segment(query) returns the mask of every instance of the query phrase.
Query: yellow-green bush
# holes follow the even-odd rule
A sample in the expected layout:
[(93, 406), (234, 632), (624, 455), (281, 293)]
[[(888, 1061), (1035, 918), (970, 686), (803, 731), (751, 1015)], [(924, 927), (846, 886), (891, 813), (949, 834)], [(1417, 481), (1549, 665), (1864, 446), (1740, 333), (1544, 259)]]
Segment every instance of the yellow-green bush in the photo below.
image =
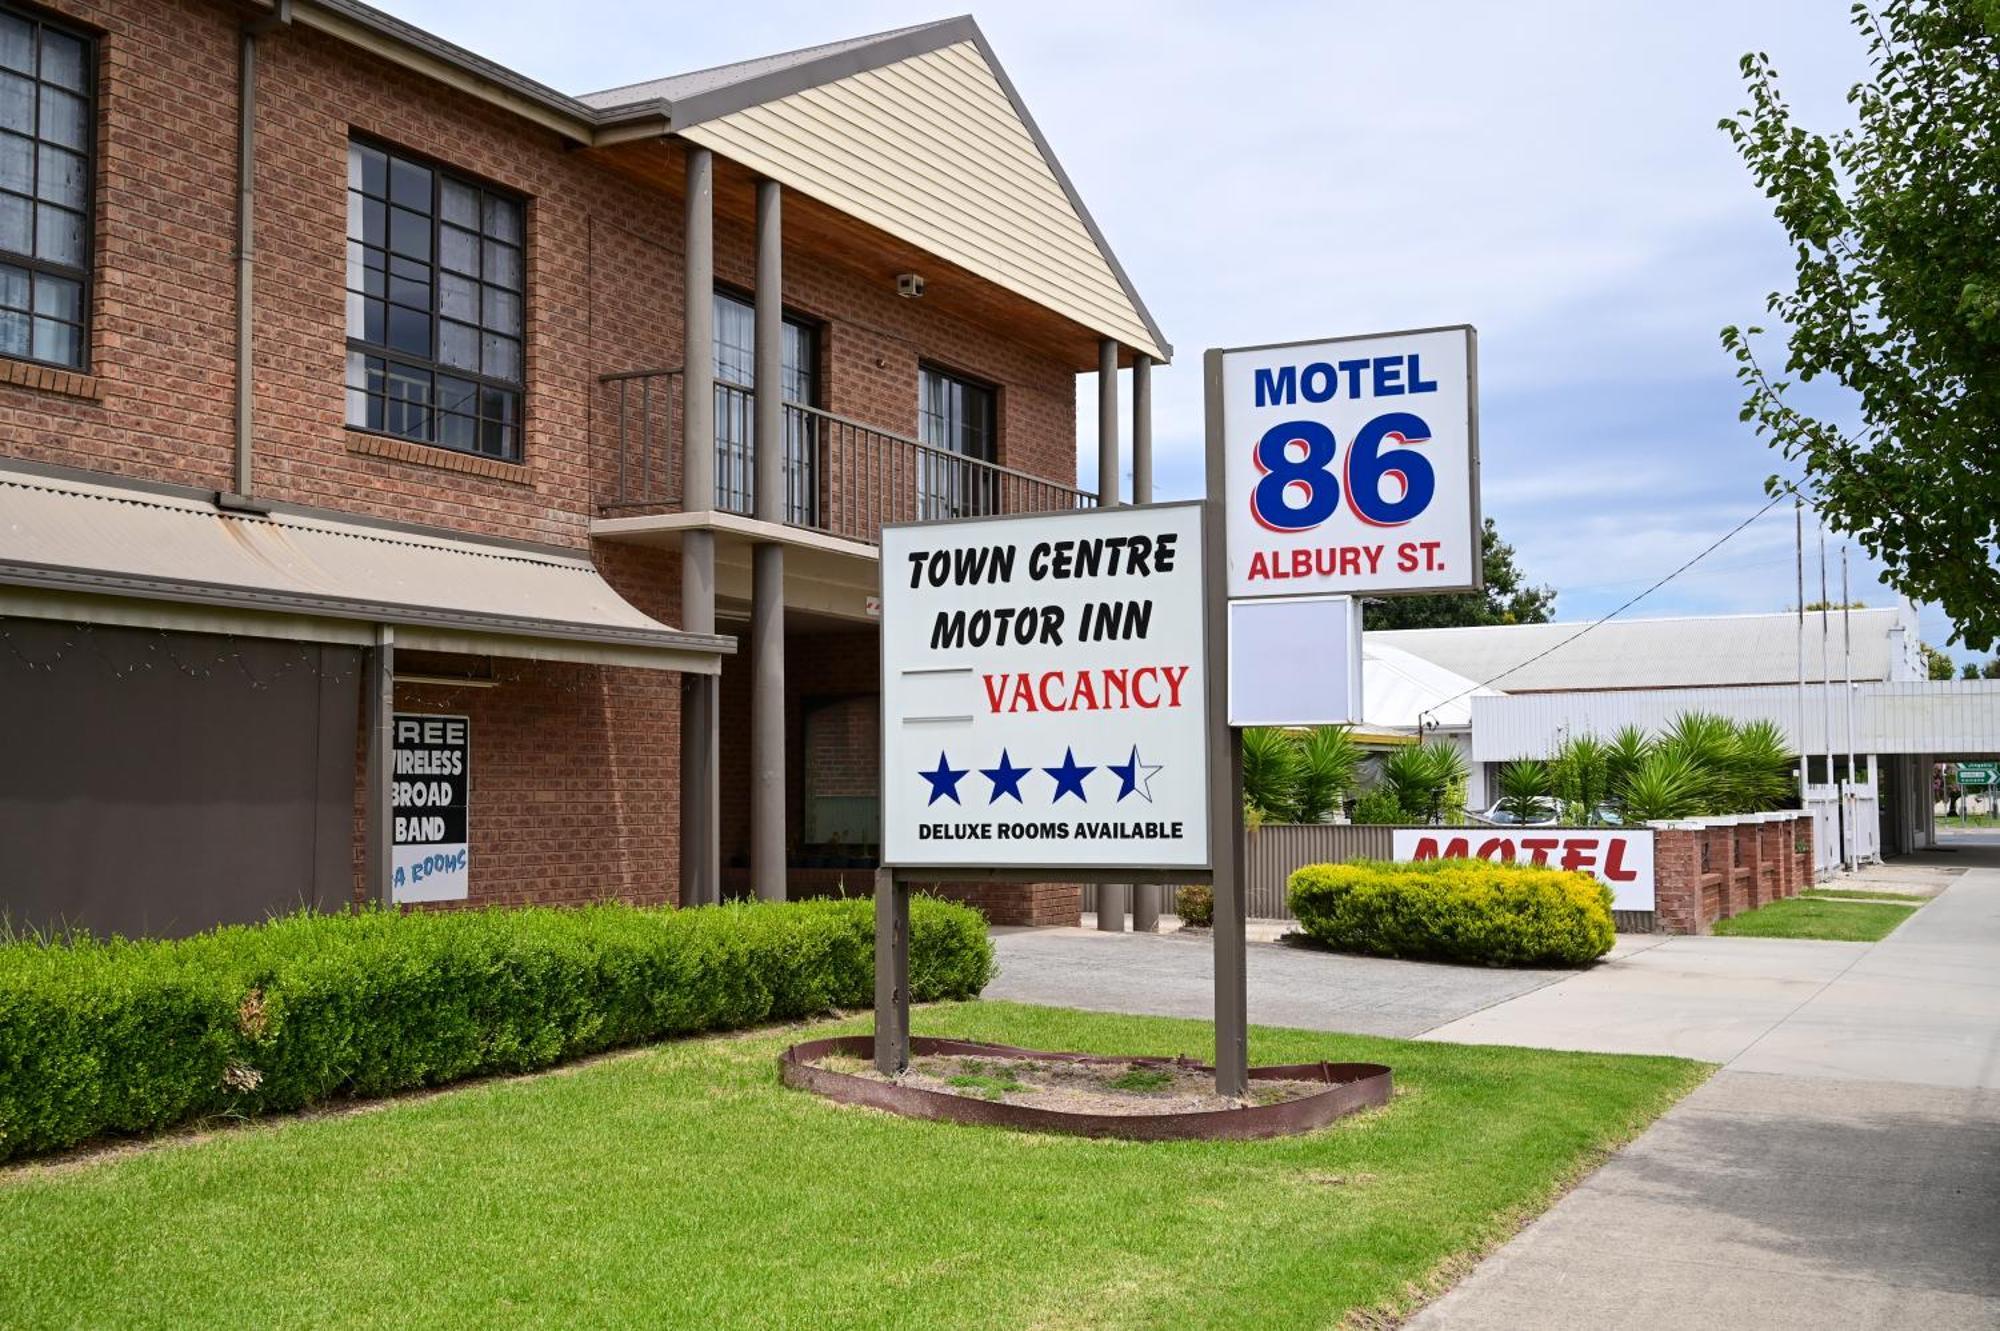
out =
[(1289, 877), (1288, 904), (1307, 935), (1331, 948), (1384, 956), (1508, 966), (1582, 965), (1606, 953), (1615, 942), (1610, 890), (1586, 873), (1473, 859), (1454, 859), (1396, 863), (1371, 861), (1303, 866)]

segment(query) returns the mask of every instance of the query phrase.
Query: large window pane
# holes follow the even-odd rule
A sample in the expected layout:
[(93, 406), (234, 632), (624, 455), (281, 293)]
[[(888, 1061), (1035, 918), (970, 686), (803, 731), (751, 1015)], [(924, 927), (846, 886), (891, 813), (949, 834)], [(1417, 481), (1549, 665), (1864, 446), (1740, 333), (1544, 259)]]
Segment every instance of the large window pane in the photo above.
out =
[[(518, 458), (518, 417), (522, 374), (521, 323), (520, 202), (391, 149), (356, 143), (350, 145), (349, 285), (361, 293), (350, 305), (350, 369), (347, 382), (349, 424), (444, 447), (514, 460)], [(484, 239), (486, 229), (506, 235), (505, 245)]]
[(0, 67), (32, 74), (36, 67), (36, 31), (34, 25), (19, 15), (0, 11)]
[(82, 41), (56, 30), (44, 28), (42, 35), (40, 75), (43, 80), (74, 92), (81, 93), (86, 91), (85, 45)]

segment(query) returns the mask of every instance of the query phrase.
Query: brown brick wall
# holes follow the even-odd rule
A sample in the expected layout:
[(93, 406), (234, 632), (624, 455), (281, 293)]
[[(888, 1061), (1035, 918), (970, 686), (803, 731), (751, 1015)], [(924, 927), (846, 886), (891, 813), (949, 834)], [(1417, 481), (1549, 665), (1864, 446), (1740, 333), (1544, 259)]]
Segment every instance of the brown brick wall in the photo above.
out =
[(1696, 828), (1661, 828), (1655, 832), (1656, 926), (1668, 933), (1706, 934), (1718, 920), (1797, 894), (1812, 884), (1812, 819), (1806, 815), (1795, 818), (1724, 823)]
[[(680, 364), (681, 202), (561, 145), (554, 135), (299, 26), (261, 39), (254, 348), (256, 489), (265, 497), (481, 534), (590, 549), (588, 525), (613, 469), (601, 372)], [(203, 0), (56, 0), (55, 10), (101, 33), (91, 363), (83, 375), (0, 361), (0, 455), (219, 490), (232, 485), (237, 12)], [(352, 433), (344, 427), (346, 156), (350, 132), (361, 132), (528, 197), (526, 398), (522, 464), (499, 464)], [(673, 899), (677, 871), (679, 678), (654, 672), (501, 662), (499, 689), (401, 691), (398, 706), (473, 715), (475, 900)], [(1000, 388), (1003, 463), (1063, 481), (1075, 479), (1074, 374), (998, 333), (945, 317), (831, 260), (789, 248), (786, 257), (787, 303), (824, 323), (822, 380), (829, 409), (904, 434), (916, 433), (916, 365), (926, 358)], [(678, 621), (678, 565), (672, 554), (598, 545), (592, 552), (612, 583), (649, 613)], [(725, 847), (746, 845), (741, 739), (725, 726)], [(748, 229), (717, 219), (718, 277), (746, 286), (754, 280)], [(792, 687), (794, 754), (799, 698), (819, 682)], [(873, 637), (868, 635), (865, 688), (873, 690)]]
[[(495, 661), (495, 688), (475, 689), (403, 684), (396, 689), (397, 711), (465, 715), (471, 719), (471, 898), (465, 905), (574, 904), (603, 900), (669, 905), (678, 901), (678, 677), (664, 672), (531, 661)], [(356, 898), (361, 901), (361, 821), (356, 803)]]

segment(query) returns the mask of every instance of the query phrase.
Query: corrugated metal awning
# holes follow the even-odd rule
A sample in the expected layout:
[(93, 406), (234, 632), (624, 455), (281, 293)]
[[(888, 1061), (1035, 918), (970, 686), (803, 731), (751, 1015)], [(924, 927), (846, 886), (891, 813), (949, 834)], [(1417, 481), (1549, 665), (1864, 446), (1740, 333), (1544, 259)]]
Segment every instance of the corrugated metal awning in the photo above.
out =
[(376, 625), (395, 625), (399, 646), (715, 673), (732, 639), (684, 633), (649, 617), (619, 596), (586, 559), (293, 513), (256, 514), (221, 510), (205, 500), (135, 488), (0, 469), (0, 612), (335, 642), (366, 643)]

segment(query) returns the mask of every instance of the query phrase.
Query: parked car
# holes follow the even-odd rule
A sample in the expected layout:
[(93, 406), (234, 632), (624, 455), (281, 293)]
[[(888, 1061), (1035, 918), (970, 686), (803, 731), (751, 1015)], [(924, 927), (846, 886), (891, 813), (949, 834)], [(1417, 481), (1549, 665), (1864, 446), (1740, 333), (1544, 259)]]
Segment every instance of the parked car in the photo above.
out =
[[(1562, 822), (1561, 811), (1558, 801), (1548, 798), (1539, 798), (1535, 801), (1536, 817), (1524, 819), (1497, 802), (1484, 811), (1467, 809), (1467, 814), (1474, 821), (1491, 826), (1553, 826)], [(1620, 812), (1611, 805), (1601, 804), (1595, 808), (1591, 823), (1617, 828), (1625, 824)]]

